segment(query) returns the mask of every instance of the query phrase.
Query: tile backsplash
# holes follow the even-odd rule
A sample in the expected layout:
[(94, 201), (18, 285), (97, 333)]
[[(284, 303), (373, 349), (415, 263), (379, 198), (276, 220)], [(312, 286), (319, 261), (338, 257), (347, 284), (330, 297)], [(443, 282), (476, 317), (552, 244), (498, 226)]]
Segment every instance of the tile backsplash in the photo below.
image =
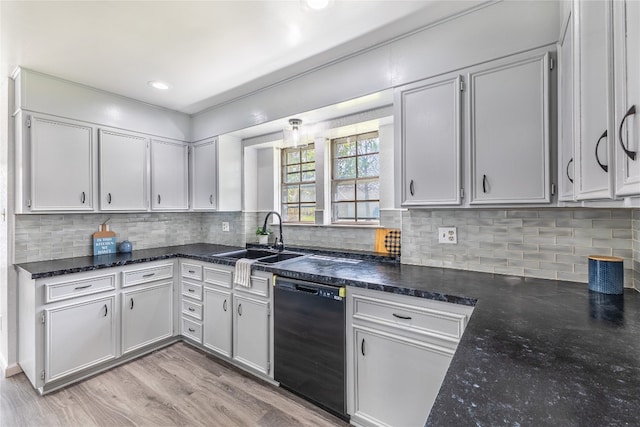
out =
[[(573, 209), (555, 208), (535, 210), (411, 210), (403, 212), (402, 229), (402, 263), (480, 271), (520, 276), (588, 282), (588, 267), (587, 256), (593, 254), (617, 256), (624, 258), (625, 274), (625, 286), (632, 287), (634, 283), (634, 264), (637, 273), (637, 242), (634, 262), (633, 237), (634, 229), (637, 237), (637, 220), (632, 221), (633, 216), (638, 217), (637, 210), (621, 209)], [(439, 226), (457, 226), (458, 245), (439, 244), (437, 240), (437, 230)]]
[[(640, 209), (583, 209), (556, 208), (507, 210), (493, 209), (452, 209), (393, 211), (382, 211), (381, 226), (402, 229), (402, 263), (545, 278), (587, 282), (587, 256), (591, 254), (619, 256), (625, 258), (625, 286), (640, 289)], [(223, 212), (201, 213), (179, 213), (17, 215), (15, 223), (15, 263), (92, 255), (92, 235), (106, 218), (119, 241), (129, 239), (136, 249), (201, 242), (241, 246), (248, 242), (255, 242), (255, 228), (262, 223), (266, 212)], [(289, 245), (325, 247), (369, 251), (373, 249), (376, 229), (363, 227), (344, 227), (285, 225), (285, 242)], [(437, 242), (437, 226), (457, 226), (458, 245), (444, 245)], [(229, 222), (230, 232), (222, 232), (222, 222)]]
[[(100, 224), (109, 218), (110, 229), (116, 233), (117, 241), (130, 240), (134, 249), (140, 249), (203, 242), (243, 246), (245, 243), (240, 232), (243, 226), (243, 217), (238, 213), (186, 213), (93, 214), (29, 215), (17, 215), (15, 222), (15, 262), (19, 263), (89, 255), (93, 254), (92, 234), (99, 229)], [(222, 221), (230, 222), (230, 232), (222, 232)]]

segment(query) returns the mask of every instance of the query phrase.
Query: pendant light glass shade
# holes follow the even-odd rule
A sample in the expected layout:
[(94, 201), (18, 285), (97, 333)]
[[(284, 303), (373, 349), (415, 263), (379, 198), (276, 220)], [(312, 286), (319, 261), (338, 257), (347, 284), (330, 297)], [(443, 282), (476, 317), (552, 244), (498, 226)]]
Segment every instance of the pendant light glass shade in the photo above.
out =
[(302, 126), (302, 119), (289, 119), (289, 126), (285, 127), (283, 131), (284, 147), (295, 147), (303, 145), (307, 145), (309, 143), (307, 134)]

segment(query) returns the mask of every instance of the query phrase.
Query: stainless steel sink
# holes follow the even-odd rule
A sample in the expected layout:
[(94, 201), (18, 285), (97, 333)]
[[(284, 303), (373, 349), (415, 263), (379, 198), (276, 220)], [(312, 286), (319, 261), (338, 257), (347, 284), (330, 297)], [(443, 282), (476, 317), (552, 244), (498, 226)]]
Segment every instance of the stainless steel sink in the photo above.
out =
[(274, 255), (276, 253), (272, 251), (267, 250), (255, 249), (243, 249), (245, 250), (240, 250), (229, 252), (216, 254), (212, 254), (212, 256), (238, 259), (242, 258), (253, 259), (257, 259)]
[(303, 256), (305, 254), (295, 253), (288, 253), (284, 252), (286, 253), (277, 253), (277, 254), (262, 258), (258, 258), (258, 262), (267, 263), (275, 263)]
[(305, 254), (290, 252), (278, 252), (269, 250), (255, 249), (244, 249), (230, 252), (215, 254), (211, 256), (238, 259), (244, 258), (256, 260), (263, 263), (275, 263), (303, 256)]

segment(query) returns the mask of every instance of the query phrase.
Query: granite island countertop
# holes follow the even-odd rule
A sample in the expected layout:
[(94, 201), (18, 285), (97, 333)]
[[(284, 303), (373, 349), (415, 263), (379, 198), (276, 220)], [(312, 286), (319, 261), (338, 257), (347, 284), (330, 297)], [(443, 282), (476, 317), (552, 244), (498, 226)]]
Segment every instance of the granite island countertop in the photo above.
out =
[[(371, 260), (350, 262), (308, 256), (282, 262), (276, 265), (255, 265), (260, 269), (287, 277), (333, 284), (362, 287), (476, 306), (450, 366), (426, 425), (433, 426), (471, 425), (490, 426), (500, 425), (573, 426), (640, 425), (640, 293), (626, 288), (624, 298), (588, 292), (586, 284), (408, 265)], [(36, 278), (169, 258), (182, 257), (231, 265), (233, 260), (211, 255), (242, 248), (216, 245), (198, 244), (137, 251), (127, 256), (102, 260), (92, 257), (19, 264)]]

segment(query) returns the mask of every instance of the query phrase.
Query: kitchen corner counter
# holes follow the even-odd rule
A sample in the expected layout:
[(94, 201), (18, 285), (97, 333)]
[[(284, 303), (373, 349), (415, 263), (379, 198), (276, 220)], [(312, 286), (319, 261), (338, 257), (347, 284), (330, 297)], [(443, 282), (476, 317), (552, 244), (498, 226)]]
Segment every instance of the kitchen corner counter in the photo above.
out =
[(35, 262), (17, 264), (17, 266), (30, 273), (32, 279), (37, 279), (87, 271), (97, 270), (106, 268), (180, 257), (199, 259), (211, 261), (211, 254), (227, 252), (242, 249), (241, 247), (210, 244), (190, 244), (149, 249), (135, 250), (130, 253), (121, 253), (93, 256), (87, 256)]
[[(282, 276), (331, 284), (360, 287), (476, 306), (447, 373), (426, 425), (431, 426), (471, 425), (488, 426), (500, 425), (573, 426), (638, 425), (640, 409), (640, 293), (626, 288), (624, 298), (589, 292), (586, 284), (370, 261), (352, 262), (345, 260), (309, 256), (256, 267)], [(87, 257), (19, 265), (34, 276), (45, 277), (53, 271), (76, 272), (165, 258), (180, 257), (231, 264), (232, 260), (210, 257), (214, 254), (241, 248), (215, 245), (186, 245), (166, 248), (137, 251), (127, 259), (118, 257), (103, 263), (93, 257)]]

